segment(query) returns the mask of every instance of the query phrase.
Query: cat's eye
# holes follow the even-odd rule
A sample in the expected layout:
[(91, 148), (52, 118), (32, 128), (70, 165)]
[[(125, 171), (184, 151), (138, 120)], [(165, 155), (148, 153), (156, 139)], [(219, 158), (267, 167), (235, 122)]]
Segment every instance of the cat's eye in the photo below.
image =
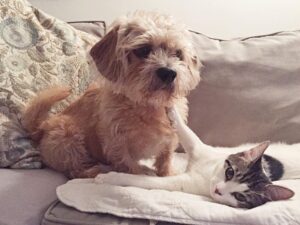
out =
[(242, 194), (237, 192), (235, 192), (231, 194), (235, 197), (235, 199), (241, 202), (245, 202), (246, 201), (246, 197)]
[(225, 172), (226, 181), (228, 181), (232, 179), (234, 175), (234, 171), (232, 167), (228, 167)]
[(183, 59), (183, 54), (181, 50), (179, 49), (175, 51), (177, 52), (175, 53), (177, 58), (180, 58), (178, 59), (182, 61)]
[(147, 58), (150, 53), (152, 50), (151, 46), (150, 45), (146, 45), (144, 46), (143, 46), (134, 50), (133, 51), (134, 54), (139, 58)]

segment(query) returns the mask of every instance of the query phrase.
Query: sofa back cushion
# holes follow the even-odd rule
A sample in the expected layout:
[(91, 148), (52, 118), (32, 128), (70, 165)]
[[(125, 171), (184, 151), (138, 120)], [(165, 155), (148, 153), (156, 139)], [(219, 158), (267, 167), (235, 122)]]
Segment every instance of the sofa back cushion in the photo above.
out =
[(291, 32), (283, 32), (262, 36), (230, 40), (216, 40), (201, 34), (194, 34), (195, 45), (203, 65), (202, 72), (202, 81), (189, 97), (190, 103), (189, 125), (205, 143), (220, 146), (233, 146), (247, 142), (257, 142), (268, 140), (277, 142), (281, 141), (291, 143), (300, 142), (300, 30)]

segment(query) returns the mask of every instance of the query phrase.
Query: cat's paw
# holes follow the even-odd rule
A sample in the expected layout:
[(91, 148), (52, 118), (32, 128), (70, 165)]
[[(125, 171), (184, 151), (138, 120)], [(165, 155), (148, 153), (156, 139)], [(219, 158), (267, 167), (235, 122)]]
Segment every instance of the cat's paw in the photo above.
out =
[(174, 128), (177, 128), (180, 124), (184, 123), (183, 119), (182, 119), (180, 114), (176, 106), (171, 106), (173, 107), (167, 108), (167, 114), (171, 123)]
[(178, 119), (177, 113), (175, 108), (174, 106), (170, 108), (167, 108), (167, 114), (173, 128), (176, 128), (177, 123)]
[(108, 184), (115, 185), (119, 185), (125, 175), (122, 173), (112, 172), (111, 172), (104, 174), (100, 174), (95, 177), (95, 183), (102, 184)]

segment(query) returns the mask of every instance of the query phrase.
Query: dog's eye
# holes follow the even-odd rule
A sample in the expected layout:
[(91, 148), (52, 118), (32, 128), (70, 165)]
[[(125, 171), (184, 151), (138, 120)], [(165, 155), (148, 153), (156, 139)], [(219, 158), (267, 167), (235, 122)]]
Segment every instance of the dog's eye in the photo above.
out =
[(177, 58), (180, 58), (178, 59), (183, 60), (183, 54), (181, 50), (176, 50), (176, 54), (175, 52)]
[(145, 45), (147, 46), (144, 46), (134, 50), (133, 53), (139, 58), (147, 58), (150, 53), (152, 49), (150, 45)]

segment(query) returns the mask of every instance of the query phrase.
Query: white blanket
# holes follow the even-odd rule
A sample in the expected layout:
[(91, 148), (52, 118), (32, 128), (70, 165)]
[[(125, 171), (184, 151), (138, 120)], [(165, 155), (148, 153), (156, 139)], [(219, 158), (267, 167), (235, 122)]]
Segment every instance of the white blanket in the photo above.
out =
[(296, 194), (292, 199), (285, 201), (271, 202), (253, 209), (238, 209), (216, 203), (210, 199), (205, 197), (178, 192), (173, 192), (162, 190), (148, 190), (132, 187), (121, 187), (102, 184), (96, 184), (93, 179), (75, 179), (57, 188), (57, 195), (60, 201), (83, 212), (92, 212), (109, 213), (118, 216), (129, 218), (143, 218), (152, 220), (174, 222), (188, 224), (215, 225), (300, 225), (300, 180), (293, 180), (279, 181), (275, 183), (284, 185), (294, 190)]
[(300, 200), (299, 196), (300, 184), (300, 180), (278, 182), (298, 191), (292, 199), (287, 201), (270, 202), (259, 207), (250, 210), (238, 209), (212, 202), (209, 198), (178, 192), (172, 192), (161, 190), (148, 190), (131, 187), (120, 187), (94, 183), (93, 179), (75, 179), (57, 188), (57, 195), (60, 201), (83, 212), (95, 212), (108, 213), (119, 216), (130, 218), (145, 218), (153, 220), (165, 221), (190, 224), (213, 225), (273, 225), (300, 225)]

